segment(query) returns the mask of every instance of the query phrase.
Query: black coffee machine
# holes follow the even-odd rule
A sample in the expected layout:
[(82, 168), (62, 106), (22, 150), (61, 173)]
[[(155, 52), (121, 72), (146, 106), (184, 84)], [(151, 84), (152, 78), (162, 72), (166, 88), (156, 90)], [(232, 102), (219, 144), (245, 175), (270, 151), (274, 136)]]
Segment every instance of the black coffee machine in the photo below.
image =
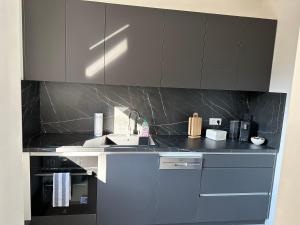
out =
[(252, 118), (250, 114), (246, 114), (244, 115), (244, 119), (245, 120), (241, 121), (240, 128), (240, 134), (239, 141), (244, 142), (245, 142), (249, 141), (251, 128), (251, 122)]

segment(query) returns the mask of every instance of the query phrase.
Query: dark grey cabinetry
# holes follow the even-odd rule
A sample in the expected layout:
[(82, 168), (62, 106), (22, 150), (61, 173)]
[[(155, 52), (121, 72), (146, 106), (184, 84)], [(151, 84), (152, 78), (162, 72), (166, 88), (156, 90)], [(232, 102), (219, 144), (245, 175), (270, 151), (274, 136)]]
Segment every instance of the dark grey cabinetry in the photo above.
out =
[(162, 10), (156, 9), (108, 4), (106, 10), (106, 34), (105, 57), (105, 84), (123, 85), (144, 86), (151, 86), (156, 87), (160, 86), (161, 75), (162, 71), (162, 37), (163, 35)]
[(226, 16), (220, 15), (207, 15), (206, 31), (205, 40), (204, 55), (201, 87), (207, 89), (224, 89), (233, 90), (238, 89), (236, 85), (238, 80), (237, 76), (240, 40), (241, 40), (241, 32), (240, 34), (241, 21), (239, 17)]
[(251, 196), (251, 195), (240, 196), (201, 196), (199, 202), (199, 216), (198, 218), (199, 222), (215, 222), (213, 223), (222, 222), (223, 225), (226, 222), (234, 222), (241, 221), (241, 223), (244, 221), (249, 221), (248, 224), (252, 224), (261, 223), (267, 218), (269, 207), (269, 196), (265, 195), (263, 196), (255, 195)]
[(105, 4), (78, 0), (66, 0), (66, 81), (84, 83), (91, 83), (104, 84), (104, 49), (105, 27)]
[(156, 188), (159, 164), (159, 156), (156, 154), (116, 154), (112, 155), (108, 155), (100, 162), (101, 170), (105, 171), (106, 175), (105, 180), (99, 179), (98, 190), (98, 204), (97, 225), (133, 225), (154, 224), (155, 220), (156, 200)]
[(260, 91), (268, 91), (269, 89), (273, 57), (274, 46), (276, 33), (276, 21), (272, 20), (267, 20), (251, 18), (241, 18), (242, 24), (242, 41), (239, 54), (238, 73), (238, 81), (237, 86), (239, 90)]
[(164, 18), (163, 20), (164, 24), (163, 45), (163, 74), (161, 84), (162, 87), (200, 88), (203, 53), (205, 26), (205, 18), (204, 14), (185, 12), (166, 10), (164, 13)]
[(205, 41), (204, 61), (203, 65), (202, 82), (201, 87), (207, 89), (222, 89), (237, 90), (260, 91), (268, 91), (269, 87), (272, 64), (274, 46), (276, 30), (276, 21), (270, 20), (259, 19), (217, 15), (207, 15), (207, 31)]
[(157, 193), (157, 203), (156, 224), (191, 223), (197, 222), (197, 208), (200, 186), (201, 170), (169, 169), (164, 170), (160, 170), (159, 174), (159, 178)]
[(24, 59), (24, 78), (27, 80), (54, 81), (65, 81), (65, 0), (23, 0), (23, 15)]
[(270, 197), (273, 179), (275, 155), (271, 154), (209, 154), (204, 156), (204, 161), (201, 182), (200, 194), (198, 210), (198, 222), (225, 222), (242, 221), (263, 222), (268, 216)]

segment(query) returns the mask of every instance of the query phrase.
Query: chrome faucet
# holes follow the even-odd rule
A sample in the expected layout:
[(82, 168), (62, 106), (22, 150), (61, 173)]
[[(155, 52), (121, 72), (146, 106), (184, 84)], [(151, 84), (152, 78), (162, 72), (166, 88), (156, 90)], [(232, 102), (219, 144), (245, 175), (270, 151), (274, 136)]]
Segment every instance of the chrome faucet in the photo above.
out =
[(128, 131), (129, 137), (131, 134), (131, 121), (130, 121), (133, 114), (137, 114), (136, 115), (134, 122), (134, 125), (133, 134), (138, 134), (137, 125), (138, 121), (141, 117), (140, 118), (140, 113), (136, 110), (130, 110), (129, 114), (129, 118)]

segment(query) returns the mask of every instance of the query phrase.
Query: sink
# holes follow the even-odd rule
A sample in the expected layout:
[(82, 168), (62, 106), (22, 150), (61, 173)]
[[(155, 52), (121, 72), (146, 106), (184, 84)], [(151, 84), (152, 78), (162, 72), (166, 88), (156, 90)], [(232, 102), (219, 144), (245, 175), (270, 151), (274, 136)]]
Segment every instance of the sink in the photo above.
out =
[(89, 148), (93, 148), (109, 146), (115, 145), (120, 146), (131, 146), (148, 145), (153, 146), (156, 144), (150, 136), (148, 141), (148, 139), (141, 137), (137, 135), (133, 135), (115, 134), (110, 134), (101, 137), (97, 137), (86, 141), (83, 145), (83, 147)]
[(92, 139), (86, 140), (84, 144), (83, 143), (83, 147), (90, 148), (94, 148), (101, 147), (105, 146), (116, 145), (115, 143), (110, 140), (107, 136), (102, 136), (100, 137), (96, 137)]
[(114, 134), (107, 135), (108, 140), (109, 139), (117, 145), (131, 146), (146, 145), (154, 146), (156, 144), (150, 136), (149, 139), (142, 137), (141, 137), (138, 135), (131, 135), (115, 134)]

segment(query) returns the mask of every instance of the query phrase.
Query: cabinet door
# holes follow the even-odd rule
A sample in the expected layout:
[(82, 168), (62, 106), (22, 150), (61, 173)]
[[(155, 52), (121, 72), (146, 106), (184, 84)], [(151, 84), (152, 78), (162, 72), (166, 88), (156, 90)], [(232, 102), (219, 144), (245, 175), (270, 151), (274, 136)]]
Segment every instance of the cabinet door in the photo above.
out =
[(156, 193), (155, 195), (159, 163), (159, 158), (157, 154), (115, 154), (106, 156), (106, 168), (102, 171), (107, 174), (104, 182), (99, 180), (98, 193), (98, 225), (139, 225), (154, 224), (156, 200)]
[(54, 81), (65, 81), (65, 0), (23, 0), (23, 9), (24, 15), (23, 19), (24, 37), (24, 78), (27, 80)]
[(204, 168), (202, 173), (201, 186), (201, 193), (270, 193), (273, 179), (273, 168)]
[(249, 18), (242, 18), (243, 25), (242, 30), (242, 42), (239, 55), (238, 78), (238, 82), (237, 87), (239, 90), (260, 91), (268, 91), (269, 89), (273, 57), (274, 45), (276, 33), (276, 21), (272, 20), (268, 20)]
[(105, 84), (142, 86), (160, 86), (161, 75), (162, 71), (162, 34), (163, 30), (162, 15), (162, 10), (138, 7), (115, 5), (107, 5), (106, 12), (106, 33), (105, 56)]
[(241, 19), (238, 17), (218, 15), (207, 15), (206, 34), (205, 39), (204, 56), (203, 67), (202, 80), (201, 87), (205, 89), (222, 89), (235, 90), (236, 88), (238, 78), (237, 77), (238, 62), (239, 54), (239, 50), (241, 35)]
[(257, 195), (241, 196), (235, 195), (237, 196), (200, 196), (199, 201), (199, 207), (198, 222), (227, 222), (250, 221), (258, 221), (262, 222), (267, 218), (268, 214), (270, 197), (267, 195)]
[(197, 222), (197, 207), (199, 195), (201, 174), (201, 170), (170, 169), (161, 169), (159, 172), (159, 180), (158, 185), (156, 223), (157, 224), (193, 223)]
[(163, 73), (161, 86), (166, 87), (189, 88), (200, 88), (201, 78), (201, 73), (203, 57), (204, 31), (205, 31), (205, 18), (204, 14), (183, 12), (173, 11), (169, 10), (164, 12), (164, 25), (163, 48)]
[(66, 42), (66, 80), (72, 82), (92, 83), (103, 84), (104, 82), (104, 50), (105, 16), (105, 5), (101, 3), (78, 0), (67, 0), (66, 21), (66, 33), (67, 37)]

